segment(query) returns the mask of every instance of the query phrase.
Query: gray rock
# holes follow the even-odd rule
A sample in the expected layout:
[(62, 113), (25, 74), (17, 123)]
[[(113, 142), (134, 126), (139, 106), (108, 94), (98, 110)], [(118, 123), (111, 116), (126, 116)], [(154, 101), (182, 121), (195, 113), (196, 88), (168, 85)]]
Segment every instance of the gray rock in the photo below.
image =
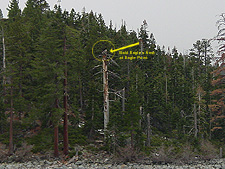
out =
[(36, 165), (37, 168), (41, 168), (41, 165)]
[(221, 165), (217, 165), (219, 164), (215, 165), (214, 164), (214, 168), (219, 169), (221, 168)]
[(33, 168), (33, 165), (29, 164), (27, 164), (26, 167), (29, 168)]
[(82, 161), (78, 161), (74, 164), (78, 165), (82, 165), (84, 163)]
[(44, 161), (39, 161), (40, 166), (41, 165), (44, 165)]
[(72, 163), (71, 165), (72, 169), (74, 169), (78, 167), (76, 165)]
[(49, 161), (45, 161), (45, 164), (50, 165), (54, 164), (53, 163)]
[(77, 167), (79, 168), (77, 169), (85, 169), (85, 167), (81, 165)]
[(68, 167), (64, 165), (63, 165), (58, 168), (53, 167), (55, 168), (53, 169), (68, 169)]
[(112, 164), (107, 164), (109, 165), (105, 165), (105, 168), (111, 168), (112, 166)]
[(63, 165), (60, 167), (63, 169), (67, 169), (67, 166)]
[[(51, 162), (46, 160), (40, 161), (31, 161), (24, 163), (1, 163), (0, 165), (0, 169), (23, 169), (27, 168), (38, 169), (58, 169), (96, 169), (102, 168), (109, 169), (159, 169), (197, 169), (195, 168), (204, 169), (225, 169), (225, 159), (217, 159), (219, 160), (205, 161), (207, 162), (201, 161), (195, 162), (191, 164), (177, 165), (166, 165), (168, 164), (160, 165), (154, 165), (143, 163), (142, 164), (134, 163), (121, 164), (119, 165), (115, 164), (107, 163), (108, 161), (107, 160), (101, 161), (103, 160), (98, 160), (98, 162), (94, 163), (89, 163), (86, 161), (78, 161), (74, 164), (75, 163), (71, 163), (66, 165), (62, 165), (59, 161), (55, 161)], [(106, 163), (104, 162), (107, 161)]]

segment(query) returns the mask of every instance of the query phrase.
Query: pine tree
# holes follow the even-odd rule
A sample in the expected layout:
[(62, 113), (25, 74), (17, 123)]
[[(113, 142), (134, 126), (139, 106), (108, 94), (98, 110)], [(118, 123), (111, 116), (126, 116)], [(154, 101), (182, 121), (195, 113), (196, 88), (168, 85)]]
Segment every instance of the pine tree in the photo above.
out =
[[(54, 140), (55, 144), (55, 148), (54, 152), (55, 156), (58, 156), (58, 148), (57, 144), (58, 136), (58, 129), (59, 121), (61, 117), (63, 112), (64, 112), (62, 108), (63, 92), (64, 67), (64, 57), (63, 59), (64, 47), (65, 27), (63, 23), (62, 18), (61, 8), (55, 6), (55, 11), (50, 12), (50, 17), (48, 21), (50, 25), (44, 29), (40, 37), (38, 46), (39, 54), (35, 59), (34, 72), (33, 77), (36, 78), (36, 85), (34, 89), (35, 91), (35, 95), (33, 95), (34, 99), (38, 98), (36, 105), (39, 110), (39, 120), (43, 121), (43, 127), (50, 127), (54, 126), (55, 136)], [(49, 112), (51, 116), (46, 119), (46, 113)]]
[(211, 82), (210, 84), (211, 78), (210, 71), (212, 71), (212, 69), (210, 65), (213, 54), (212, 50), (211, 45), (208, 40), (198, 40), (194, 45), (193, 43), (193, 48), (189, 51), (191, 51), (190, 54), (192, 62), (192, 74), (194, 83), (193, 84), (193, 92), (194, 92), (196, 96), (195, 103), (197, 105), (197, 109), (195, 112), (198, 114), (195, 116), (197, 119), (197, 124), (195, 124), (195, 126), (199, 126), (195, 129), (195, 137), (201, 132), (203, 137), (203, 133), (205, 133), (205, 135), (209, 135), (206, 133), (208, 133), (209, 125), (205, 125), (209, 123), (209, 119), (206, 117), (209, 116), (209, 110), (208, 106), (210, 103), (210, 97), (209, 95), (212, 87), (211, 86)]
[(1, 8), (0, 10), (0, 19), (4, 18), (3, 17), (3, 14)]
[(16, 27), (19, 28), (19, 32), (22, 33), (20, 21), (21, 21), (21, 10), (19, 9), (19, 5), (17, 0), (12, 0), (10, 3), (8, 10), (8, 15), (9, 19), (7, 27), (8, 27), (7, 36), (15, 36), (14, 38), (10, 39), (6, 39), (6, 43), (10, 44), (15, 44), (15, 46), (9, 46), (8, 58), (7, 59), (9, 63), (7, 67), (6, 74), (7, 77), (11, 80), (8, 82), (9, 86), (8, 91), (7, 89), (8, 95), (8, 100), (10, 112), (10, 121), (9, 140), (9, 155), (13, 155), (13, 116), (14, 110), (13, 112), (14, 107), (15, 97), (12, 95), (14, 94), (13, 89), (14, 91), (19, 80), (19, 78), (17, 78), (18, 72), (17, 61), (16, 63), (17, 58), (21, 57), (22, 52), (21, 48), (22, 49), (21, 45), (16, 46), (18, 43), (18, 35), (16, 31)]
[(43, 27), (46, 26), (45, 13), (46, 15), (49, 11), (49, 7), (48, 3), (44, 0), (29, 0), (26, 2), (26, 6), (23, 11), (22, 14), (24, 17), (24, 21), (27, 27), (29, 35), (30, 35), (32, 44), (33, 43), (36, 42), (39, 37), (40, 32)]

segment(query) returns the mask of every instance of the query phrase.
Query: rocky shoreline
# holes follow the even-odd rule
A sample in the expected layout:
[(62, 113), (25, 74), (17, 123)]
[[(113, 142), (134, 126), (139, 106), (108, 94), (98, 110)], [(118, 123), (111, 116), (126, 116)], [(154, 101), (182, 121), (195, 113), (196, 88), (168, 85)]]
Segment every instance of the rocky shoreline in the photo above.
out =
[(43, 160), (39, 161), (30, 161), (22, 163), (0, 163), (0, 169), (150, 169), (181, 169), (225, 169), (225, 159), (213, 159), (215, 160), (205, 161), (197, 161), (192, 163), (186, 164), (181, 164), (177, 165), (173, 164), (153, 164), (149, 161), (150, 162), (140, 163), (130, 163), (120, 164), (112, 163), (106, 160), (97, 162), (77, 161), (72, 162), (68, 162), (52, 161)]

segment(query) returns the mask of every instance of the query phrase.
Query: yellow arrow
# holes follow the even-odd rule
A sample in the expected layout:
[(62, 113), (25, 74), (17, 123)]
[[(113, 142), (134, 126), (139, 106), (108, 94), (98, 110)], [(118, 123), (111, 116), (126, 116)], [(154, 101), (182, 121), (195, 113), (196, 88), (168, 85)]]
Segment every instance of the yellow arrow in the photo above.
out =
[(116, 49), (113, 50), (112, 48), (110, 51), (112, 53), (113, 53), (117, 51), (121, 50), (135, 46), (139, 45), (139, 42), (129, 45)]

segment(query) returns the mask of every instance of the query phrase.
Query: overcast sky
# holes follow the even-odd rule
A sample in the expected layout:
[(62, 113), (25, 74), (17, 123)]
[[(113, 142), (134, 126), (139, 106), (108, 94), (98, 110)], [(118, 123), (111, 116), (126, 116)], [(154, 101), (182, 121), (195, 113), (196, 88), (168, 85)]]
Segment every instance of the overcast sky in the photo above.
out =
[[(148, 30), (154, 34), (156, 41), (161, 47), (163, 46), (172, 48), (176, 46), (179, 52), (184, 53), (189, 49), (192, 48), (193, 43), (204, 38), (207, 39), (213, 38), (217, 33), (217, 28), (216, 23), (221, 13), (225, 12), (225, 0), (109, 0), (61, 0), (61, 7), (69, 11), (74, 8), (76, 12), (81, 12), (85, 6), (86, 12), (90, 12), (92, 10), (97, 13), (101, 13), (102, 14), (107, 25), (111, 19), (118, 29), (121, 25), (123, 19), (126, 23), (128, 30), (136, 30), (140, 27), (144, 20), (146, 20), (148, 24)], [(1, 2), (0, 7), (2, 10), (5, 18), (7, 15), (7, 8), (10, 0), (0, 0)], [(58, 0), (47, 0), (52, 9)], [(20, 0), (20, 6), (23, 10), (26, 0)], [(216, 46), (216, 42), (212, 45)]]

